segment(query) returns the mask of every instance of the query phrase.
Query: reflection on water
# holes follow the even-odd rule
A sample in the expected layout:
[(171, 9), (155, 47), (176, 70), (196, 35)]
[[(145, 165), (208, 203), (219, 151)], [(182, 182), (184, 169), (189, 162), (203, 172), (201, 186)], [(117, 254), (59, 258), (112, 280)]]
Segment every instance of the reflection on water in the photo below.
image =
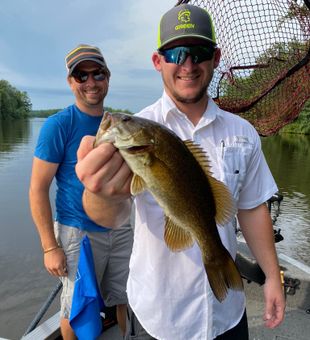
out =
[(279, 251), (285, 252), (285, 254), (310, 265), (310, 188), (310, 136), (285, 134), (266, 138), (262, 138), (263, 149), (268, 163), (279, 187), (279, 191), (283, 194), (284, 199), (281, 205), (281, 212), (276, 223), (277, 228), (280, 228), (285, 239), (277, 245)]
[(17, 149), (24, 146), (25, 142), (26, 144), (29, 139), (30, 129), (30, 124), (29, 120), (17, 120), (1, 121), (0, 119), (0, 159), (8, 159), (11, 154)]
[[(38, 133), (43, 121), (42, 119), (33, 119), (29, 120), (0, 122), (0, 230), (1, 234), (0, 243), (0, 332), (0, 337), (11, 339), (20, 339), (41, 306), (57, 282), (54, 278), (48, 275), (43, 266), (42, 252), (37, 234), (29, 212), (28, 191), (33, 152)], [(53, 305), (47, 316), (52, 314), (58, 306), (58, 298)]]
[[(1, 235), (0, 242), (0, 336), (12, 339), (19, 339), (57, 282), (45, 272), (42, 261), (42, 253), (38, 236), (30, 216), (28, 201), (28, 189), (31, 170), (32, 156), (39, 131), (44, 119), (31, 119), (27, 121), (1, 122), (0, 127), (0, 228)], [(276, 222), (276, 227), (281, 229), (285, 240), (277, 244), (278, 249), (298, 260), (310, 265), (309, 247), (310, 235), (310, 173), (309, 169), (310, 161), (310, 137), (292, 135), (263, 138), (262, 143), (266, 158), (279, 187), (280, 192), (285, 196), (281, 206), (281, 213)], [(59, 306), (57, 297), (56, 306), (50, 314)]]

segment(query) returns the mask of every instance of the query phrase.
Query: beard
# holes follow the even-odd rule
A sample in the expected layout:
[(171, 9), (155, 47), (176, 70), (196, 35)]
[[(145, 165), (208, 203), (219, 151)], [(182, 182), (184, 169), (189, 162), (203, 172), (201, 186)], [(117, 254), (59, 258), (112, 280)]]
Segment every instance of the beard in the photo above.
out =
[(207, 86), (201, 88), (199, 92), (195, 95), (191, 97), (185, 97), (181, 95), (175, 91), (172, 92), (172, 95), (175, 100), (184, 104), (193, 104), (199, 102), (207, 93)]
[(183, 104), (193, 104), (197, 103), (206, 96), (208, 96), (207, 91), (209, 85), (211, 81), (213, 76), (213, 72), (210, 72), (204, 82), (198, 90), (197, 88), (197, 92), (194, 92), (190, 95), (185, 95), (170, 83), (169, 79), (165, 77), (163, 73), (162, 74), (162, 79), (164, 83), (165, 87), (165, 88), (171, 95), (174, 100)]

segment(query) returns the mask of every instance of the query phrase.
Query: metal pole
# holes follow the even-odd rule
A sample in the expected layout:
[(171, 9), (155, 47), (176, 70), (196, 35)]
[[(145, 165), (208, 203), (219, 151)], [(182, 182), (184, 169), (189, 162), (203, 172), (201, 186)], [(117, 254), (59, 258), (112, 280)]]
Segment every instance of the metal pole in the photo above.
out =
[(52, 291), (46, 301), (41, 308), (25, 332), (23, 336), (25, 336), (36, 328), (36, 327), (46, 312), (56, 296), (60, 290), (62, 286), (62, 282), (60, 280), (59, 282), (55, 288)]

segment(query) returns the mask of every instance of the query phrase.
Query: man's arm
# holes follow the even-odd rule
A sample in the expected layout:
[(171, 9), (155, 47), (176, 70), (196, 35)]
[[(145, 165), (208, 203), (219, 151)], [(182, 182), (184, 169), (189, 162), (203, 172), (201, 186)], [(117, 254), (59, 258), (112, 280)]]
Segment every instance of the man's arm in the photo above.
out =
[(83, 207), (88, 216), (98, 224), (108, 227), (115, 228), (127, 222), (129, 218), (131, 210), (131, 204), (130, 185), (132, 177), (132, 173), (115, 147), (109, 143), (104, 143), (93, 149), (94, 137), (87, 136), (82, 139), (77, 155), (78, 159), (76, 167), (76, 172), (78, 177), (85, 187), (83, 195)]
[(266, 204), (263, 204), (253, 209), (245, 210), (239, 210), (238, 214), (238, 218), (241, 229), (249, 247), (263, 271), (266, 277), (266, 280), (264, 285), (265, 307), (264, 317), (266, 327), (273, 328), (277, 326), (283, 321), (285, 309), (285, 299), (280, 274), (280, 270), (276, 253), (272, 223)]
[(44, 161), (34, 157), (30, 184), (29, 195), (31, 214), (39, 234), (44, 254), (44, 263), (46, 268), (51, 275), (60, 276), (66, 275), (66, 259), (63, 250), (59, 248), (55, 237), (53, 223), (52, 212), (49, 195), (50, 186), (58, 167), (58, 164)]

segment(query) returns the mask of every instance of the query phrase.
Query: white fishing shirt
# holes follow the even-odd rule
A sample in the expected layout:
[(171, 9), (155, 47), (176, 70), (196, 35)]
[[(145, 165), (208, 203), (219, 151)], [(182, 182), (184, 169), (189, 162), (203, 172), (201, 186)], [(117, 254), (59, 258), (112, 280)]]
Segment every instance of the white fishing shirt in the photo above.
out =
[[(245, 307), (245, 297), (243, 292), (230, 290), (225, 300), (221, 303), (217, 301), (209, 285), (202, 261), (200, 250), (196, 243), (190, 248), (180, 252), (173, 252), (168, 249), (164, 241), (164, 218), (163, 211), (147, 191), (135, 197), (136, 207), (134, 241), (127, 287), (129, 304), (146, 331), (156, 339), (169, 340), (207, 340), (212, 339), (237, 325), (243, 315)], [(165, 92), (157, 102), (141, 111), (138, 115), (161, 123), (172, 130), (183, 140), (192, 140), (199, 144), (207, 153), (211, 162), (211, 170), (216, 178), (226, 183), (233, 194), (238, 208), (251, 209), (263, 203), (277, 191), (277, 187), (262, 153), (260, 139), (254, 128), (245, 120), (235, 115), (221, 110), (210, 98), (206, 111), (198, 124), (194, 126), (187, 117), (176, 108), (172, 101)], [(222, 242), (235, 259), (237, 244), (234, 226), (232, 222), (218, 228)]]

